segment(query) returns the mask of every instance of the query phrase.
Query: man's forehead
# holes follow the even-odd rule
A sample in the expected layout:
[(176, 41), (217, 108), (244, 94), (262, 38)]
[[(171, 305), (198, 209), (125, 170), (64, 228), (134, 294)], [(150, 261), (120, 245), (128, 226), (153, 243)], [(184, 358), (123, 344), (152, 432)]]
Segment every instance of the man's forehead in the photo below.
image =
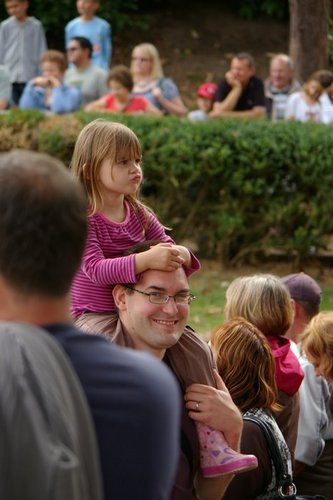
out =
[(240, 65), (246, 67), (250, 67), (250, 64), (248, 60), (244, 58), (240, 59), (236, 57), (231, 60), (231, 65)]
[(180, 268), (174, 271), (148, 270), (142, 273), (138, 282), (141, 285), (147, 287), (156, 287), (166, 289), (171, 288), (169, 287), (183, 289), (189, 287), (188, 280), (185, 273), (184, 268)]
[(271, 61), (271, 67), (282, 69), (287, 69), (289, 70), (290, 68), (287, 62), (281, 59), (276, 59)]

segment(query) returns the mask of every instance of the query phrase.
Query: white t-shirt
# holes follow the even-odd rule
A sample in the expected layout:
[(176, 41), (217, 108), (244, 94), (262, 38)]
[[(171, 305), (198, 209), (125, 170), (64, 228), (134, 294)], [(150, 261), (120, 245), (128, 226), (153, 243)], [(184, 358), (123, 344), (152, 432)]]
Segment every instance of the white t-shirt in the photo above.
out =
[(297, 121), (306, 122), (310, 121), (319, 123), (323, 123), (322, 116), (322, 112), (321, 105), (319, 102), (313, 105), (310, 105), (306, 103), (303, 96), (301, 92), (297, 92), (292, 94), (288, 97), (285, 116), (285, 119), (290, 119), (292, 118)]
[(320, 97), (320, 101), (322, 110), (322, 122), (326, 124), (330, 124), (333, 123), (333, 104), (328, 95), (328, 94), (324, 91)]

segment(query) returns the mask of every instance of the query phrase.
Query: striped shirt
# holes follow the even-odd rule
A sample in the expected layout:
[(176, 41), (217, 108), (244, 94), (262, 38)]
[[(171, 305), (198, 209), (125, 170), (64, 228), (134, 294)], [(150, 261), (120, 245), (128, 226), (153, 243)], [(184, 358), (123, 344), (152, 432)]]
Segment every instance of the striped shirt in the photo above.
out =
[[(126, 214), (123, 222), (113, 222), (99, 212), (88, 218), (88, 236), (85, 250), (80, 268), (73, 282), (71, 292), (71, 308), (73, 316), (77, 317), (86, 312), (107, 313), (116, 311), (112, 295), (113, 286), (118, 283), (137, 283), (137, 278), (135, 271), (135, 255), (123, 256), (123, 252), (138, 243), (147, 240), (160, 240), (166, 242), (175, 243), (166, 233), (163, 226), (153, 214), (147, 212), (148, 217), (147, 228), (144, 227), (144, 217), (137, 214), (126, 201), (125, 204)], [(194, 256), (192, 256), (193, 268), (188, 274), (199, 268), (200, 264)]]

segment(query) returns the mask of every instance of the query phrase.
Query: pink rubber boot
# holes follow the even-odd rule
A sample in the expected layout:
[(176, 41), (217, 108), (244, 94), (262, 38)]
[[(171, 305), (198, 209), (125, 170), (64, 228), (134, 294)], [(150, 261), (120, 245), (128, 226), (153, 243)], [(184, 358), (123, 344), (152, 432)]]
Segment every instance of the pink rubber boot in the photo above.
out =
[(203, 476), (207, 477), (211, 477), (234, 473), (244, 472), (255, 468), (259, 465), (256, 456), (252, 455), (247, 455), (238, 453), (231, 449), (225, 440), (222, 432), (215, 430), (208, 426), (202, 423), (196, 422), (196, 425), (199, 438), (200, 448), (200, 465)]

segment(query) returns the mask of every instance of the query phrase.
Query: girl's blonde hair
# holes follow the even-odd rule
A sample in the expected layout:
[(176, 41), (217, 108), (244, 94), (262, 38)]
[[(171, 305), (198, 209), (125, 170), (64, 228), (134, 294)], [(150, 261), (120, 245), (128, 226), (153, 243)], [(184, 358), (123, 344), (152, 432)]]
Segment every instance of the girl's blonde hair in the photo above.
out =
[[(159, 54), (157, 48), (153, 44), (149, 43), (142, 43), (135, 46), (132, 51), (132, 57), (135, 50), (139, 49), (147, 55), (152, 61), (150, 76), (153, 79), (158, 79), (164, 76), (161, 62)], [(133, 72), (133, 61), (131, 64), (131, 71), (133, 75), (135, 82), (135, 75)]]
[[(103, 203), (102, 195), (99, 186), (98, 177), (102, 162), (106, 159), (110, 159), (112, 165), (122, 158), (142, 158), (142, 152), (139, 140), (133, 131), (123, 124), (108, 121), (101, 119), (96, 119), (83, 128), (78, 137), (75, 146), (71, 163), (71, 168), (74, 174), (83, 185), (87, 194), (90, 207), (90, 216), (102, 207)], [(125, 195), (125, 199), (136, 209), (145, 208), (143, 204), (139, 202), (135, 195), (131, 196)]]
[(260, 274), (256, 275), (237, 278), (231, 283), (226, 292), (225, 318), (230, 319), (237, 317), (242, 317), (257, 327), (264, 335), (283, 336), (291, 326), (293, 319), (293, 310), (290, 295), (286, 287), (278, 277), (268, 274)]
[(301, 351), (319, 360), (323, 368), (323, 374), (329, 381), (333, 381), (333, 312), (328, 311), (326, 312), (321, 312), (314, 316), (301, 335)]
[(274, 411), (281, 409), (277, 402), (277, 387), (275, 377), (275, 363), (269, 343), (263, 334), (253, 325), (242, 318), (235, 318), (222, 324), (215, 329), (212, 335), (211, 344), (216, 361), (218, 371), (229, 391), (232, 398), (241, 411), (245, 412), (252, 408), (264, 408)]

